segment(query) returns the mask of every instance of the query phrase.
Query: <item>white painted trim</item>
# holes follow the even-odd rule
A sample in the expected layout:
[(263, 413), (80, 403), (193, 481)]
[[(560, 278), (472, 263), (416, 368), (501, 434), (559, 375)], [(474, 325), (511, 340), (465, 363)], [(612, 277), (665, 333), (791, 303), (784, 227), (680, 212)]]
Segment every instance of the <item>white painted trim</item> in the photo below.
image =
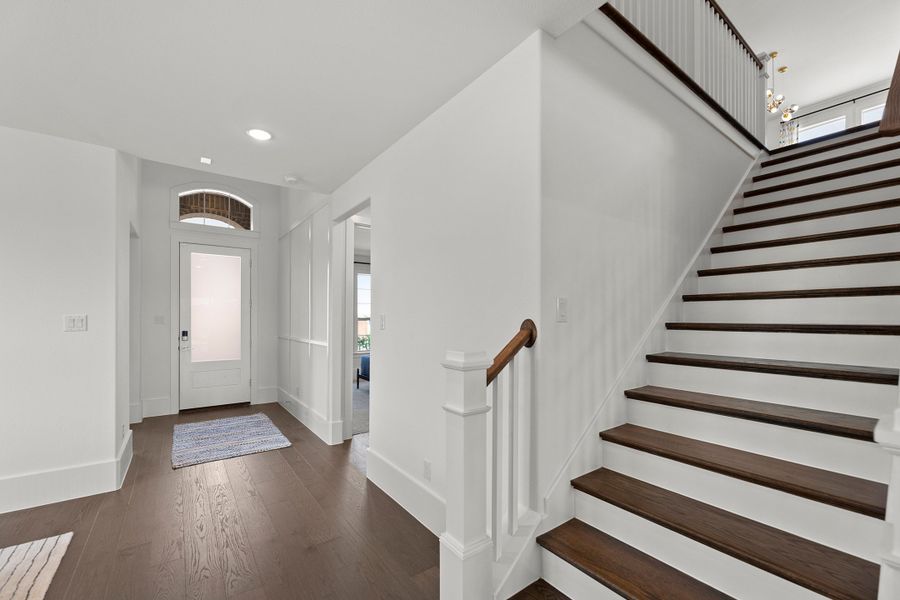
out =
[(121, 488), (123, 484), (133, 458), (133, 433), (129, 428), (117, 454), (116, 463), (117, 470), (116, 481), (116, 489)]
[(143, 417), (143, 407), (141, 401), (136, 403), (131, 403), (129, 406), (129, 420), (130, 424), (134, 424), (142, 422)]
[(343, 442), (342, 432), (343, 426), (343, 421), (330, 421), (323, 415), (282, 388), (278, 387), (277, 392), (278, 397), (277, 402), (299, 421), (326, 443), (330, 445), (335, 445)]
[(259, 386), (256, 401), (251, 404), (257, 404), (274, 403), (278, 402), (278, 386)]
[(310, 339), (287, 335), (279, 335), (278, 338), (282, 340), (290, 341), (312, 345), (316, 346), (327, 347), (329, 345), (327, 341)]
[(370, 447), (368, 451), (367, 466), (367, 478), (375, 484), (438, 537), (442, 534), (445, 528), (445, 500), (433, 490)]
[(144, 398), (142, 401), (142, 408), (143, 418), (154, 417), (171, 414), (171, 401), (169, 396), (161, 396), (163, 397)]
[[(188, 232), (206, 233), (210, 233), (211, 226), (192, 223), (186, 223), (178, 221), (169, 223), (171, 228)], [(258, 239), (260, 235), (258, 231), (254, 231), (231, 229), (221, 227), (215, 229), (217, 234), (221, 235), (242, 237), (249, 238), (254, 238)]]
[[(259, 338), (259, 295), (258, 239), (224, 235), (217, 231), (189, 231), (172, 227), (171, 232), (170, 257), (170, 341), (170, 391), (168, 412), (154, 414), (177, 414), (180, 409), (179, 403), (180, 391), (179, 385), (180, 369), (178, 343), (180, 323), (180, 245), (184, 243), (246, 249), (250, 251), (251, 260), (250, 271), (251, 302), (250, 313), (250, 369), (252, 384), (250, 388), (250, 404), (258, 404)], [(177, 202), (177, 190), (186, 186), (178, 186), (172, 189)], [(145, 416), (152, 416), (147, 414), (145, 405)]]
[(131, 439), (129, 435), (119, 457), (106, 460), (32, 472), (0, 478), (0, 514), (72, 499), (113, 491), (119, 488), (118, 478), (120, 471), (124, 476), (127, 466), (123, 468), (120, 460), (127, 459), (129, 465), (131, 458)]
[(756, 158), (762, 151), (750, 142), (720, 115), (698, 98), (698, 96), (618, 27), (606, 16), (597, 10), (588, 14), (583, 20), (586, 25), (625, 56), (630, 61), (669, 91), (678, 99), (704, 119), (750, 157)]

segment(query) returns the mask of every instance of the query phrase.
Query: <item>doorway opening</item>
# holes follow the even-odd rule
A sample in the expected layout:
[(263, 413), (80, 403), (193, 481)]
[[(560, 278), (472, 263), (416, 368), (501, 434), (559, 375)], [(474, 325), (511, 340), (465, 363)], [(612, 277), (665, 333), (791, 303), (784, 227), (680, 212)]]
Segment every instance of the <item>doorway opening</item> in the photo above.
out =
[(352, 395), (352, 435), (368, 433), (369, 427), (372, 336), (372, 284), (371, 261), (371, 224), (366, 222), (361, 217), (354, 221), (353, 281), (350, 296), (353, 302), (353, 319), (349, 326), (355, 333), (352, 347), (353, 355), (351, 376), (353, 380)]

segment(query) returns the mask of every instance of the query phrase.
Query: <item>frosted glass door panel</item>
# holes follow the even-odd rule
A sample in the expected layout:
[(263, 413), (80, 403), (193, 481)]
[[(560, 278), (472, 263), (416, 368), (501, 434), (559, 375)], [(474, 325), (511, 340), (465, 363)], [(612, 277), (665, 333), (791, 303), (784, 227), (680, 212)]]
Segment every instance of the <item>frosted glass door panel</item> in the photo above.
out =
[(241, 360), (242, 311), (241, 298), (241, 257), (225, 255), (192, 252), (190, 263), (191, 283), (191, 359), (193, 363), (216, 361)]

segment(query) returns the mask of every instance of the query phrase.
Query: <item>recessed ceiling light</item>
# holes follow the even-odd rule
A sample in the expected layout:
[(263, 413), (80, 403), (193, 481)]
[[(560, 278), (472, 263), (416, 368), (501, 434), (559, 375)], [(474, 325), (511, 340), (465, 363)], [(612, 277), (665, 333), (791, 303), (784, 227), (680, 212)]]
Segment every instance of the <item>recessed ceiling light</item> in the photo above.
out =
[(206, 165), (211, 165), (212, 163), (212, 159), (208, 157), (202, 156), (200, 158), (200, 163)]
[(251, 129), (246, 132), (249, 136), (258, 141), (267, 141), (271, 139), (272, 135), (267, 131), (260, 129)]

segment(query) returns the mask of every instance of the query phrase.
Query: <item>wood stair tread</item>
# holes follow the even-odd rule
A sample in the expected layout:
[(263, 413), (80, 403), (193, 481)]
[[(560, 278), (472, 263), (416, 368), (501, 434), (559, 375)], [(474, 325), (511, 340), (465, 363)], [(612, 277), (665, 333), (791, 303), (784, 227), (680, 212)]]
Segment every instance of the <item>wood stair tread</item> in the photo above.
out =
[(900, 166), (900, 158), (874, 163), (837, 171), (833, 171), (819, 175), (773, 185), (757, 189), (749, 190), (743, 193), (743, 197), (747, 198), (785, 190), (797, 187), (801, 187), (832, 180)]
[(670, 330), (749, 332), (795, 333), (818, 334), (863, 335), (900, 335), (900, 325), (874, 324), (819, 324), (797, 323), (733, 323), (711, 322), (668, 322), (665, 327)]
[(882, 145), (830, 158), (812, 162), (797, 166), (759, 175), (753, 177), (753, 182), (762, 181), (799, 172), (827, 166), (838, 163), (874, 155), (895, 150), (900, 149), (900, 141), (888, 144)]
[(599, 433), (603, 441), (617, 444), (788, 493), (880, 519), (884, 519), (887, 491), (885, 484), (720, 445), (629, 424), (625, 424)]
[(760, 211), (792, 205), (849, 194), (870, 191), (900, 185), (900, 178), (887, 179), (859, 184), (836, 189), (806, 194), (789, 198), (740, 207), (734, 209), (734, 214), (741, 214)]
[(891, 199), (813, 212), (733, 225), (723, 227), (723, 232), (727, 233), (774, 226), (806, 221), (815, 220), (892, 208), (900, 206), (900, 198)]
[(649, 385), (624, 391), (627, 398), (675, 407), (723, 415), (844, 437), (874, 442), (874, 431), (878, 419), (773, 403), (730, 397)]
[(756, 358), (674, 352), (662, 352), (647, 355), (647, 360), (652, 363), (656, 363), (741, 371), (837, 380), (852, 381), (888, 385), (898, 385), (898, 369), (878, 367)]
[(511, 600), (570, 600), (570, 598), (542, 579), (539, 579), (509, 598)]
[(578, 490), (678, 533), (714, 549), (828, 597), (840, 600), (874, 600), (877, 596), (880, 566), (876, 564), (775, 528), (607, 469), (599, 469), (571, 481), (572, 485)]
[(722, 253), (801, 244), (812, 243), (878, 235), (882, 235), (900, 232), (900, 223), (891, 224), (813, 234), (753, 242), (710, 247), (710, 253)]
[(810, 298), (856, 297), (900, 295), (900, 286), (862, 286), (860, 287), (801, 289), (797, 290), (782, 290), (743, 292), (732, 292), (689, 294), (683, 294), (682, 299), (686, 302), (757, 300)]
[(572, 519), (537, 538), (538, 544), (600, 583), (629, 600), (648, 600), (662, 598), (669, 600), (724, 600), (730, 597), (609, 535), (577, 519)]
[(718, 276), (749, 273), (788, 270), (866, 264), (900, 261), (900, 252), (882, 253), (813, 259), (773, 263), (767, 263), (730, 267), (703, 269), (697, 271), (698, 277)]
[[(769, 156), (775, 156), (801, 148), (810, 147), (810, 149), (783, 157), (764, 161), (763, 167), (767, 163), (776, 164), (772, 161), (780, 161), (791, 160), (804, 157), (818, 153), (829, 151), (850, 145), (883, 137), (878, 130), (880, 121), (861, 125), (809, 140), (778, 148), (768, 150)], [(871, 133), (848, 139), (838, 139), (866, 129), (875, 129)], [(835, 139), (839, 141), (828, 144), (823, 143)]]

